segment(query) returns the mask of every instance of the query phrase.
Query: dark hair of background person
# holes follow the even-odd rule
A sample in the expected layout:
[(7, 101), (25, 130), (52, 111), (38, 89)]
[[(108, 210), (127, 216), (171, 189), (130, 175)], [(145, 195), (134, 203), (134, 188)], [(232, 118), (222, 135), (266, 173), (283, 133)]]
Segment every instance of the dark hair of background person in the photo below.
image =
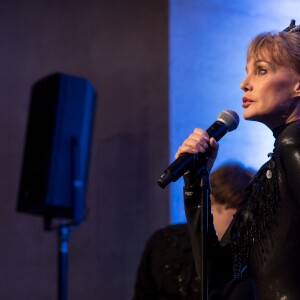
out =
[(224, 205), (226, 209), (237, 208), (242, 198), (243, 199), (246, 188), (256, 172), (252, 169), (247, 169), (241, 164), (232, 162), (222, 165), (213, 171), (210, 176), (211, 189), (211, 194), (214, 198), (215, 202), (216, 203)]

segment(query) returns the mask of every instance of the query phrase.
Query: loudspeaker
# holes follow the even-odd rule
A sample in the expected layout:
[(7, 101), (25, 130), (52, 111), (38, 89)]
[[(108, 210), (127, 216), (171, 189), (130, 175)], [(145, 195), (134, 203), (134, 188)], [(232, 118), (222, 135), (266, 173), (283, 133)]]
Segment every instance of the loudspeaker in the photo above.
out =
[(86, 79), (60, 73), (55, 73), (44, 78), (35, 83), (32, 88), (31, 99), (22, 168), (17, 207), (17, 211), (22, 212), (41, 215), (47, 218), (59, 218), (70, 219), (77, 225), (85, 219), (85, 198), (88, 170), (95, 101), (95, 92), (91, 83)]

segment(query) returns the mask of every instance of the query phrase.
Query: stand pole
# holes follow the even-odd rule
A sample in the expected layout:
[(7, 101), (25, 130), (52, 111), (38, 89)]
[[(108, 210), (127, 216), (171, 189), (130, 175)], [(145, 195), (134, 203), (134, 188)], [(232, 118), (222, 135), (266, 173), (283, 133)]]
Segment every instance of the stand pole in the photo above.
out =
[(58, 299), (61, 300), (67, 300), (68, 298), (68, 253), (69, 243), (70, 229), (70, 225), (66, 224), (68, 225), (61, 225), (58, 232), (59, 238), (59, 265), (58, 286)]
[(201, 191), (200, 206), (202, 207), (201, 211), (201, 215), (200, 222), (202, 221), (200, 240), (201, 239), (200, 245), (201, 243), (201, 259), (202, 263), (200, 273), (201, 282), (202, 286), (202, 300), (208, 300), (208, 261), (207, 254), (208, 244), (207, 240), (208, 232), (208, 213), (209, 215), (208, 207), (209, 209), (208, 201), (210, 201), (209, 196), (209, 191), (210, 187), (209, 180), (209, 176), (206, 168), (202, 171), (200, 185)]

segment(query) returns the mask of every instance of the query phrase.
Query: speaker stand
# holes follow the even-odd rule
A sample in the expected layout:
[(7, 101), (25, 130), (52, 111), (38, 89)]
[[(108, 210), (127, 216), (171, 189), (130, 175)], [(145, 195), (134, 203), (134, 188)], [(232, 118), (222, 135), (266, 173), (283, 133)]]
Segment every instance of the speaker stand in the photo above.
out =
[(58, 260), (58, 266), (59, 270), (58, 277), (58, 299), (61, 300), (67, 300), (68, 298), (68, 267), (69, 245), (70, 229), (70, 225), (61, 225), (58, 230), (59, 249)]
[(58, 277), (57, 275), (58, 285), (58, 300), (68, 300), (68, 272), (69, 262), (69, 241), (71, 232), (75, 227), (74, 223), (70, 223), (62, 221), (60, 225), (54, 226), (51, 225), (51, 218), (45, 217), (44, 222), (45, 226), (45, 230), (57, 230), (58, 240)]

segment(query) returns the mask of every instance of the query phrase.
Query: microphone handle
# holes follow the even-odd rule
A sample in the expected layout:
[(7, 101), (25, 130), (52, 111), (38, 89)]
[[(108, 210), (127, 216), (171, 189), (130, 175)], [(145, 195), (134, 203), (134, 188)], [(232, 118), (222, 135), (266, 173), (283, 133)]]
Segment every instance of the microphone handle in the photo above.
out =
[(228, 131), (227, 126), (222, 122), (217, 120), (205, 131), (208, 133), (209, 137), (213, 137), (216, 141), (219, 141)]

